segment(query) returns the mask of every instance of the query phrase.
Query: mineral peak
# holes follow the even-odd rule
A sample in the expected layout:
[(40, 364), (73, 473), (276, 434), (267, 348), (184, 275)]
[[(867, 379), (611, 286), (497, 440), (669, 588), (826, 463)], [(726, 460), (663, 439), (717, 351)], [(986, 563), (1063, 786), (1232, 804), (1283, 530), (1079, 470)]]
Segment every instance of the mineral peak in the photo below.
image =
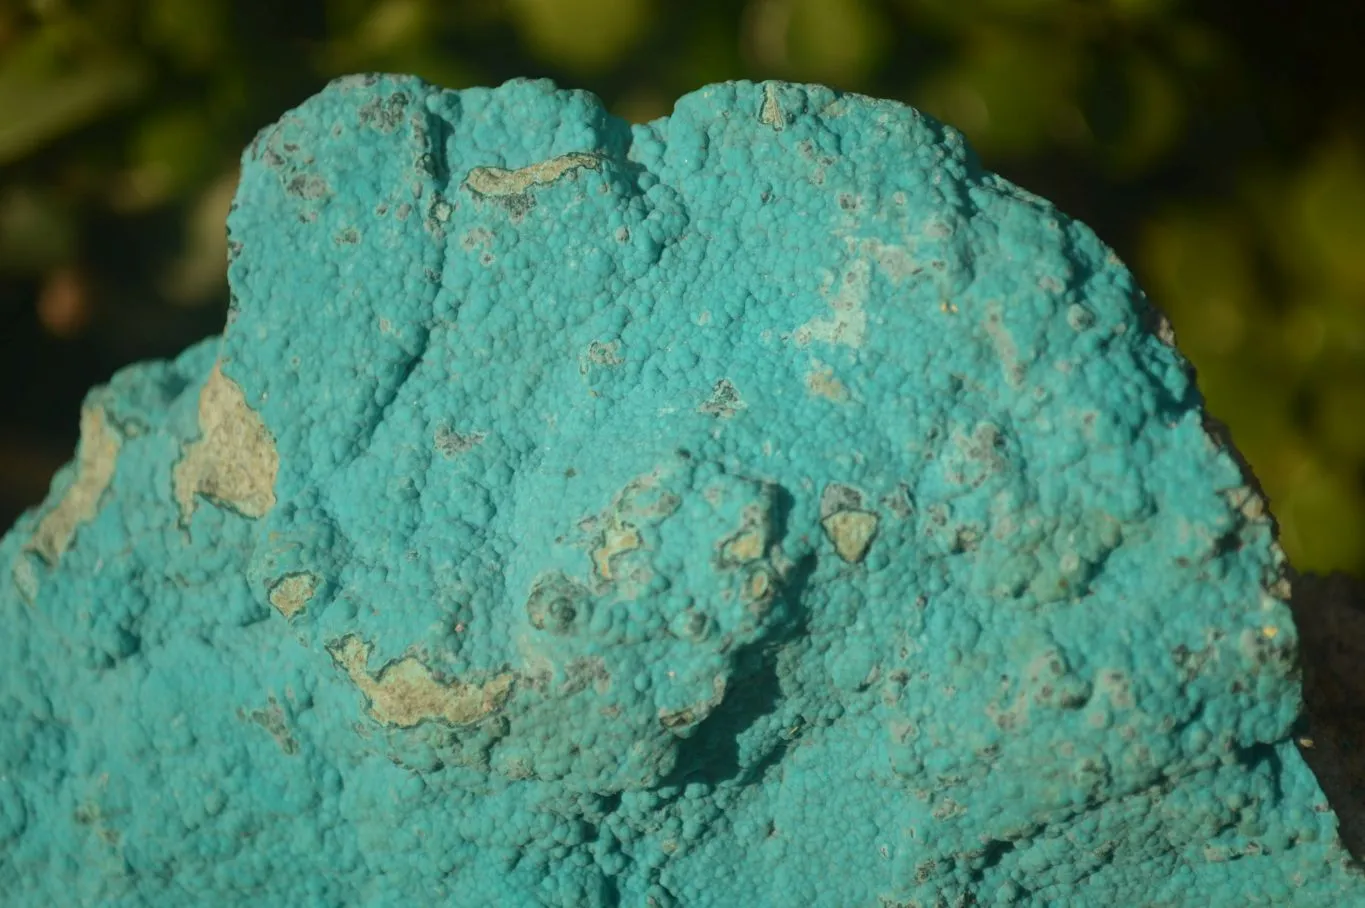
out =
[(78, 457), (0, 543), (0, 887), (6, 905), (397, 904), (608, 906), (1337, 905), (1365, 903), (1365, 887), (1292, 732), (1301, 705), (1296, 627), (1285, 596), (1288, 569), (1255, 484), (1207, 417), (1188, 364), (1128, 271), (1088, 228), (984, 169), (956, 131), (906, 106), (802, 84), (727, 82), (682, 97), (669, 117), (633, 127), (608, 115), (595, 97), (533, 80), (452, 92), (401, 76), (344, 78), (260, 132), (247, 150), (229, 229), (234, 310), (224, 333), (167, 362), (135, 365), (89, 396)]

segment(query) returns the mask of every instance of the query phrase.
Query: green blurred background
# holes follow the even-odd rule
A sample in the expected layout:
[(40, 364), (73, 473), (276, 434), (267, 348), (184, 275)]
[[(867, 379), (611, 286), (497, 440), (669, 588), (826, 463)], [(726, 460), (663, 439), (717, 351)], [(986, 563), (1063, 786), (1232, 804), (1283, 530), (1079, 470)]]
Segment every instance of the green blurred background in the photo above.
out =
[(71, 456), (83, 392), (133, 359), (166, 356), (221, 327), (226, 307), (224, 222), (240, 150), (257, 130), (343, 72), (408, 71), (453, 88), (536, 75), (595, 91), (618, 114), (636, 122), (668, 113), (673, 98), (707, 83), (734, 78), (812, 81), (909, 102), (963, 129), (988, 165), (1088, 223), (1122, 255), (1173, 322), (1214, 412), (1226, 421), (1272, 500), (1288, 552), (1300, 568), (1365, 570), (1365, 14), (1355, 2), (1256, 0), (329, 0), (0, 0), (0, 528), (43, 497), (52, 471)]

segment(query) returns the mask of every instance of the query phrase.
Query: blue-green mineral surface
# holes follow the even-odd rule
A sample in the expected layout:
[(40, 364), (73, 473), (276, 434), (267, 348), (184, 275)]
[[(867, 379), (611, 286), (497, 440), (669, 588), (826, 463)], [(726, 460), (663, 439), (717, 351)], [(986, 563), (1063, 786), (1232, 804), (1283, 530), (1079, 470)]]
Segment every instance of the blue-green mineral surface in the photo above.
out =
[(1288, 575), (1264, 501), (1214, 425), (1164, 321), (1092, 231), (983, 168), (957, 132), (901, 104), (784, 83), (714, 85), (680, 99), (672, 116), (634, 127), (607, 114), (594, 96), (535, 81), (451, 92), (405, 77), (343, 78), (262, 132), (246, 151), (229, 229), (232, 306), (225, 332), (168, 361), (132, 366), (87, 397), (77, 458), (0, 543), (0, 899), (7, 906), (969, 906), (1365, 905), (1365, 883), (1339, 842), (1336, 818), (1290, 735), (1302, 701)]

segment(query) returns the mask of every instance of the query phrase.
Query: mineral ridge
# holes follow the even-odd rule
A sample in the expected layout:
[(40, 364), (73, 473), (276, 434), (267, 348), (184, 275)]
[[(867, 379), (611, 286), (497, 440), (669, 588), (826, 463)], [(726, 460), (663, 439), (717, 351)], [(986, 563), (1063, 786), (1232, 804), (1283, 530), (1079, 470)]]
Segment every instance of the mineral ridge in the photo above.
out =
[(672, 116), (634, 127), (608, 115), (594, 96), (535, 81), (449, 92), (403, 76), (343, 78), (262, 132), (246, 151), (230, 228), (232, 308), (225, 332), (169, 361), (132, 366), (87, 397), (77, 458), (0, 545), (0, 890), (5, 906), (363, 905), (560, 906), (1308, 906), (1365, 904), (1365, 883), (1339, 842), (1336, 818), (1290, 736), (1302, 702), (1287, 569), (1263, 498), (1209, 418), (1167, 325), (1092, 231), (982, 167), (956, 131), (900, 104), (783, 82), (716, 84), (680, 99)]

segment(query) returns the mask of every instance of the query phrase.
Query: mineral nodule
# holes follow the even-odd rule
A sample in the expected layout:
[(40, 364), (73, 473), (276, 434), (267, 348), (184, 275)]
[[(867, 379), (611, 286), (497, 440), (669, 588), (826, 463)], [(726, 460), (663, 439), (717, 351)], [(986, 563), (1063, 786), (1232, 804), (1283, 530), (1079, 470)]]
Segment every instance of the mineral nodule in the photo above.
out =
[(1290, 735), (1302, 702), (1287, 568), (1262, 497), (1212, 424), (1167, 325), (1092, 231), (982, 168), (957, 132), (901, 104), (781, 82), (716, 84), (681, 99), (670, 117), (634, 127), (608, 115), (595, 97), (537, 81), (449, 92), (408, 77), (343, 78), (262, 132), (246, 151), (230, 228), (232, 307), (225, 332), (169, 361), (132, 366), (87, 397), (77, 458), (0, 543), (0, 887), (5, 905), (362, 905), (576, 906), (1339, 905), (1365, 903), (1365, 883), (1340, 843), (1335, 816)]

